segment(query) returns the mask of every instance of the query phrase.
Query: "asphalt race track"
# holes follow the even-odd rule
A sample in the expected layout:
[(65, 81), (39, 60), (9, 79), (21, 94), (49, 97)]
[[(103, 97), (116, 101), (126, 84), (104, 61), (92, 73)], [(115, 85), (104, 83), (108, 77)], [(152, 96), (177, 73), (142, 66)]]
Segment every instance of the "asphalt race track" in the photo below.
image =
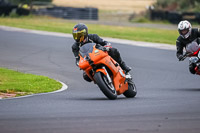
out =
[(138, 91), (136, 98), (128, 99), (122, 95), (116, 100), (108, 100), (102, 93), (94, 83), (88, 83), (82, 79), (82, 72), (75, 65), (75, 59), (71, 50), (73, 42), (72, 38), (47, 35), (43, 35), (28, 33), (13, 31), (6, 31), (0, 30), (0, 67), (5, 67), (24, 72), (47, 76), (61, 81), (68, 85), (68, 89), (62, 92), (51, 94), (41, 95), (14, 99), (0, 100), (0, 133), (157, 133), (200, 133), (200, 76), (191, 75), (188, 70), (188, 59), (183, 62), (179, 62), (176, 58), (174, 50), (166, 50), (118, 44), (113, 42), (112, 46), (118, 48), (121, 53), (123, 59), (133, 68), (132, 72)]

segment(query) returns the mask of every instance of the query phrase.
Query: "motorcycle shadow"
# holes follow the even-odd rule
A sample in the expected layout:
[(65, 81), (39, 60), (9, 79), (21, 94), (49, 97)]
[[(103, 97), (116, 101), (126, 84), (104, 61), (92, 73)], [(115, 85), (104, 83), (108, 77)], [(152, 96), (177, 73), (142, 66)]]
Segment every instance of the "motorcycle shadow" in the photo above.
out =
[(135, 99), (137, 98), (132, 98), (120, 97), (116, 98), (118, 99), (113, 100), (109, 100), (109, 99), (105, 97), (104, 99), (104, 97), (100, 97), (96, 98), (92, 97), (94, 98), (80, 98), (76, 100), (91, 100), (104, 101), (109, 101), (107, 100), (111, 101), (122, 100), (126, 100)]
[(184, 91), (193, 91), (198, 92), (199, 91), (200, 93), (200, 88), (180, 88), (175, 90)]

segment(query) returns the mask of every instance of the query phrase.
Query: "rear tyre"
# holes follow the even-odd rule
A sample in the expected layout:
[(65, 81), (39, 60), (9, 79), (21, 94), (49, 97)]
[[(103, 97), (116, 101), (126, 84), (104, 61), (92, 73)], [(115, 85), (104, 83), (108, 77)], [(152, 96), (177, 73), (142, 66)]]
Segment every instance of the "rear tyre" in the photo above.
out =
[(123, 95), (127, 97), (128, 98), (132, 98), (136, 96), (137, 92), (137, 90), (135, 85), (132, 81), (132, 83), (128, 83), (128, 90), (123, 93)]
[(109, 83), (107, 78), (103, 73), (99, 72), (97, 72), (94, 76), (94, 78), (97, 84), (100, 89), (108, 99), (113, 100), (117, 98), (117, 94), (116, 90), (113, 85), (112, 83)]

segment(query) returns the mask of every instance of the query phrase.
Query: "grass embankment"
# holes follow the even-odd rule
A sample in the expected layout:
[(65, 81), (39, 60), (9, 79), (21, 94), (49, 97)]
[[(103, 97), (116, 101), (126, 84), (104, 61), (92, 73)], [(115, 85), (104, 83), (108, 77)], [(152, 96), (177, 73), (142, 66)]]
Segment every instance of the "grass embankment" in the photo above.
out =
[(54, 80), (44, 76), (40, 76), (36, 75), (23, 73), (7, 69), (3, 68), (0, 68), (0, 97), (6, 98), (8, 96), (4, 94), (14, 94), (10, 97), (21, 96), (31, 94), (49, 92), (54, 91), (60, 89), (62, 86), (62, 84)]
[[(125, 39), (139, 41), (153, 42), (160, 43), (175, 44), (178, 34), (177, 30), (170, 30), (151, 28), (147, 28), (131, 27), (115, 26), (101, 25), (91, 24), (87, 24), (87, 25), (89, 29), (89, 33), (93, 34), (97, 34), (100, 36), (105, 37), (109, 37)], [(0, 25), (2, 25), (16, 27), (28, 29), (42, 30), (47, 31), (57, 32), (66, 33), (71, 33), (73, 28), (76, 23), (74, 22), (69, 21), (61, 19), (57, 19), (48, 17), (37, 17), (33, 16), (31, 17), (10, 18), (4, 17), (0, 17)]]

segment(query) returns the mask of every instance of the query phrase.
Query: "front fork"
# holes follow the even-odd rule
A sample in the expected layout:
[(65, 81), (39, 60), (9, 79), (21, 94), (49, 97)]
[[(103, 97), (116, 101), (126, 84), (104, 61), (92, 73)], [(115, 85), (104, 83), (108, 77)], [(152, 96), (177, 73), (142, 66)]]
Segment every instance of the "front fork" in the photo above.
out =
[(112, 82), (112, 78), (111, 80), (110, 76), (107, 71), (105, 67), (102, 67), (104, 70), (106, 74), (106, 76), (108, 80), (109, 84), (113, 83)]

